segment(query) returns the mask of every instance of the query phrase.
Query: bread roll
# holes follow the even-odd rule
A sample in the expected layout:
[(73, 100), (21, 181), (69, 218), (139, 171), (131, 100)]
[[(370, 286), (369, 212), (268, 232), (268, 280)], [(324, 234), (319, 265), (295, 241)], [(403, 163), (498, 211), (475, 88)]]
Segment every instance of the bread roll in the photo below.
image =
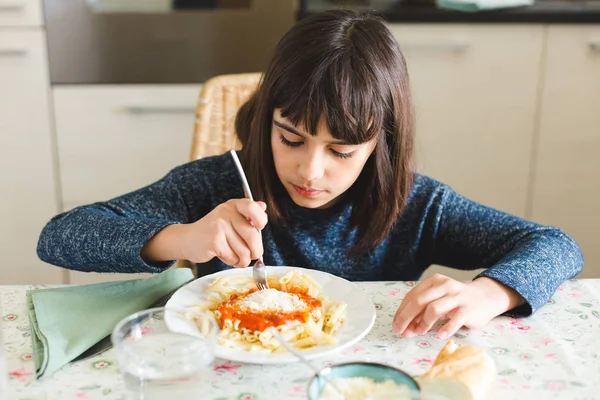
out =
[(421, 387), (422, 392), (442, 395), (451, 400), (485, 400), (487, 392), (495, 379), (496, 369), (493, 359), (482, 350), (474, 346), (458, 346), (450, 339), (442, 349), (435, 360), (430, 370), (417, 379)]

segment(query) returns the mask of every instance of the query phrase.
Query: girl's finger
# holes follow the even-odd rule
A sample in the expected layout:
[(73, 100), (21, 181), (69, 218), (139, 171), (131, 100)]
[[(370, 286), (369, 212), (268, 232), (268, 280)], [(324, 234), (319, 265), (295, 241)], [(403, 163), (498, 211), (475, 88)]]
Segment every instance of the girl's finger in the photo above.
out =
[(437, 334), (440, 339), (445, 339), (453, 335), (461, 328), (465, 325), (467, 319), (463, 308), (459, 308), (457, 312), (453, 316), (442, 328), (440, 328)]
[(227, 232), (226, 237), (227, 243), (231, 250), (234, 254), (234, 258), (237, 258), (237, 262), (229, 264), (238, 268), (242, 268), (246, 267), (250, 264), (252, 259), (250, 250), (247, 245), (243, 238), (236, 232), (236, 231), (233, 227)]
[(233, 229), (245, 244), (245, 246), (249, 254), (250, 260), (257, 259), (263, 254), (263, 245), (259, 231), (246, 220), (242, 215), (238, 214), (232, 218), (231, 223)]
[(418, 326), (421, 321), (421, 314), (414, 319), (402, 333), (403, 337), (408, 338), (414, 337), (417, 333), (417, 330), (416, 332)]
[(247, 199), (241, 199), (235, 202), (235, 207), (239, 214), (240, 214), (252, 224), (256, 229), (261, 230), (264, 228), (268, 221), (267, 215), (265, 211), (266, 207), (264, 208), (259, 202), (255, 202)]
[(434, 282), (429, 282), (425, 280), (415, 287), (413, 290), (416, 290), (422, 284), (421, 288), (413, 294), (413, 291), (409, 292), (402, 302), (396, 313), (393, 322), (393, 333), (402, 333), (415, 318), (417, 316), (422, 313), (429, 304), (430, 303), (446, 295), (447, 294), (445, 286), (436, 286)]
[(445, 315), (455, 309), (459, 305), (459, 301), (456, 296), (446, 296), (432, 302), (428, 305), (423, 313), (423, 316), (417, 328), (417, 333), (422, 334), (428, 332), (437, 321), (443, 319)]
[(226, 239), (224, 239), (224, 243), (219, 245), (218, 247), (213, 250), (215, 256), (220, 260), (227, 265), (235, 265), (239, 263), (239, 259), (233, 250), (228, 243)]
[[(402, 319), (406, 308), (417, 299), (419, 299), (423, 292), (430, 291), (432, 288), (445, 286), (451, 279), (447, 277), (440, 274), (436, 274), (427, 278), (421, 282), (416, 285), (405, 297), (396, 313), (396, 318)], [(409, 321), (405, 321), (405, 326), (408, 326)]]

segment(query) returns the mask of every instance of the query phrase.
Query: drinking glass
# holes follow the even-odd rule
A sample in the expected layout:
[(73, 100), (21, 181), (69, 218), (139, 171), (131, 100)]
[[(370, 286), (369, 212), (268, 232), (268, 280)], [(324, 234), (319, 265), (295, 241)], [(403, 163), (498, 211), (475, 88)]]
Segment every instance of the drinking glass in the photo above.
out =
[(219, 328), (217, 322), (207, 314), (194, 311), (161, 307), (150, 309), (130, 315), (116, 325), (111, 338), (114, 345), (129, 398), (136, 400), (162, 400), (166, 399), (195, 400), (202, 398), (208, 385), (206, 377), (211, 373), (217, 336)]

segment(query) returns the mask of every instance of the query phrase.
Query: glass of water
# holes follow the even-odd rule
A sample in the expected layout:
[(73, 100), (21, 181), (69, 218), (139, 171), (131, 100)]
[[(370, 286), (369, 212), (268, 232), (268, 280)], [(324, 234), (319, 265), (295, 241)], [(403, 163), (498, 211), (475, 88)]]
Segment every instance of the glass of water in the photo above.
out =
[(200, 312), (162, 307), (150, 309), (128, 316), (116, 325), (111, 338), (116, 351), (121, 370), (129, 396), (136, 400), (161, 400), (171, 398), (179, 400), (196, 400), (203, 397), (208, 386), (207, 376), (211, 374), (217, 335), (219, 330), (217, 322), (211, 316)]

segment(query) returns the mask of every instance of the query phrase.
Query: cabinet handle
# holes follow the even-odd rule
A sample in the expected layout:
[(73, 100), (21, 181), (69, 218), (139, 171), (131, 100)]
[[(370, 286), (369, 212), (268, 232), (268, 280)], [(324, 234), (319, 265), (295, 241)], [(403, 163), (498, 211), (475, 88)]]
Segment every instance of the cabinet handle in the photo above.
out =
[(194, 114), (197, 108), (193, 107), (182, 107), (152, 106), (127, 106), (121, 109), (127, 113), (136, 115), (145, 114)]
[(4, 3), (0, 3), (0, 12), (15, 12), (22, 11), (25, 9), (25, 5), (21, 4)]
[(458, 42), (438, 43), (406, 43), (404, 44), (400, 43), (401, 50), (426, 51), (443, 52), (447, 52), (458, 53), (467, 51), (469, 47), (469, 43), (465, 42)]
[(594, 51), (600, 51), (600, 40), (589, 41), (589, 47)]
[(7, 57), (24, 56), (28, 53), (27, 49), (19, 48), (0, 48), (0, 57), (5, 56)]

